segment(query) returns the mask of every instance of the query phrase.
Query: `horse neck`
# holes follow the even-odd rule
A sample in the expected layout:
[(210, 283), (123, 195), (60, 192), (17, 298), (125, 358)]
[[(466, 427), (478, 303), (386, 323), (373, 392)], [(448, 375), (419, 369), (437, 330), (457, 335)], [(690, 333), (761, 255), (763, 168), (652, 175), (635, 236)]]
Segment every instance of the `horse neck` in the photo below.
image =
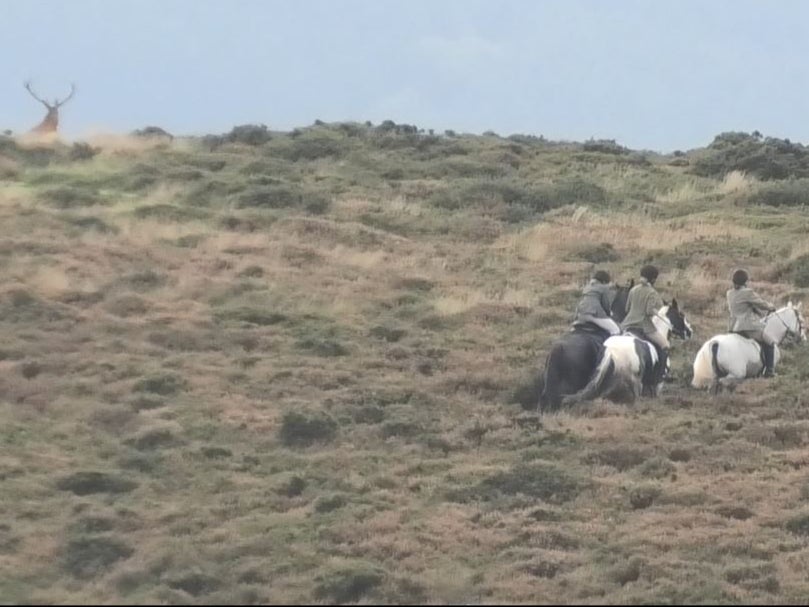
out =
[(672, 326), (666, 315), (668, 311), (668, 306), (663, 306), (652, 319), (653, 324), (659, 333), (668, 339)]
[(764, 331), (777, 343), (781, 343), (791, 328), (788, 321), (784, 317), (789, 308), (782, 308), (771, 314), (766, 318)]

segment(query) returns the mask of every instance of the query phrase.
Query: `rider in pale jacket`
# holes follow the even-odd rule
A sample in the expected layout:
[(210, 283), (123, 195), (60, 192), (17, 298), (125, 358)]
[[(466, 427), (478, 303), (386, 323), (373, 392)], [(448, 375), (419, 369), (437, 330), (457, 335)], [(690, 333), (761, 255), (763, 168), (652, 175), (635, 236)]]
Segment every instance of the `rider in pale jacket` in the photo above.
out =
[(652, 265), (646, 265), (640, 270), (641, 280), (630, 290), (626, 304), (626, 316), (622, 323), (622, 329), (639, 334), (653, 344), (657, 350), (659, 362), (656, 367), (655, 378), (657, 382), (662, 381), (667, 369), (668, 355), (670, 345), (666, 336), (658, 331), (654, 324), (653, 319), (664, 304), (661, 297), (653, 286), (659, 274), (658, 269)]
[(595, 272), (588, 285), (584, 287), (581, 298), (577, 306), (572, 326), (575, 328), (589, 323), (598, 327), (611, 335), (617, 335), (621, 333), (620, 327), (611, 317), (611, 310), (612, 302), (615, 296), (615, 290), (611, 284), (611, 277), (605, 270)]
[(774, 377), (774, 341), (764, 330), (763, 316), (776, 310), (774, 306), (757, 295), (755, 291), (746, 285), (749, 279), (748, 273), (744, 270), (740, 269), (735, 271), (732, 278), (733, 287), (727, 291), (727, 300), (730, 316), (729, 330), (756, 341), (760, 344), (764, 358), (764, 370), (763, 377)]

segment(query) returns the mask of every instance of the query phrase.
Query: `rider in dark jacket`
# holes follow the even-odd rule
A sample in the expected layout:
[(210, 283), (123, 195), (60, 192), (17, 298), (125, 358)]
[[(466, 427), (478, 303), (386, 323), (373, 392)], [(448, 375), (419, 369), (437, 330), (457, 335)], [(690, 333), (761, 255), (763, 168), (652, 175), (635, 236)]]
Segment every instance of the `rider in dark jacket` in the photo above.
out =
[(749, 278), (748, 274), (743, 268), (735, 271), (732, 278), (733, 287), (727, 291), (727, 299), (730, 316), (729, 330), (756, 341), (760, 344), (764, 358), (764, 370), (763, 377), (774, 377), (774, 343), (771, 337), (764, 332), (764, 325), (762, 319), (767, 313), (775, 311), (775, 307), (756, 294), (754, 290), (747, 286)]
[(603, 330), (610, 335), (617, 335), (621, 333), (620, 326), (611, 317), (611, 311), (612, 301), (616, 293), (611, 283), (611, 276), (604, 270), (596, 271), (588, 284), (583, 288), (582, 297), (578, 303), (575, 313), (575, 317), (572, 324), (574, 328), (587, 324), (591, 324)]

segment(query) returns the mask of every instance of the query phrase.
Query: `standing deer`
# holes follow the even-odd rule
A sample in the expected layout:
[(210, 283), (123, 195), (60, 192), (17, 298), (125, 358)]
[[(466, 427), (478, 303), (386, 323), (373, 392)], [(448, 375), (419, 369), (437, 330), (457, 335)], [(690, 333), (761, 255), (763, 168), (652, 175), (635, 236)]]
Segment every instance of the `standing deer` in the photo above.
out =
[(31, 87), (30, 81), (26, 81), (24, 85), (26, 89), (33, 97), (47, 108), (47, 114), (40, 124), (33, 128), (31, 132), (41, 134), (52, 134), (57, 132), (59, 120), (59, 115), (58, 111), (61, 106), (71, 99), (75, 92), (75, 85), (71, 83), (71, 90), (68, 96), (61, 101), (55, 98), (53, 104), (49, 103), (35, 94)]

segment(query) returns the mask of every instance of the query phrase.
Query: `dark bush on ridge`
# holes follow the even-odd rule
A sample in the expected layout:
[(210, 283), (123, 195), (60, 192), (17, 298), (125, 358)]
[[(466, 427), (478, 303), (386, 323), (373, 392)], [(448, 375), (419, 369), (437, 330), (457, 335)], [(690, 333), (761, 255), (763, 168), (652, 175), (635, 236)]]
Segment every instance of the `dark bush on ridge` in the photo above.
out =
[(729, 172), (736, 170), (745, 172), (762, 180), (775, 180), (793, 177), (809, 177), (809, 153), (806, 147), (788, 140), (769, 137), (764, 138), (760, 133), (728, 132), (716, 136), (714, 140), (694, 162), (692, 172), (698, 175), (705, 176), (721, 177)]

